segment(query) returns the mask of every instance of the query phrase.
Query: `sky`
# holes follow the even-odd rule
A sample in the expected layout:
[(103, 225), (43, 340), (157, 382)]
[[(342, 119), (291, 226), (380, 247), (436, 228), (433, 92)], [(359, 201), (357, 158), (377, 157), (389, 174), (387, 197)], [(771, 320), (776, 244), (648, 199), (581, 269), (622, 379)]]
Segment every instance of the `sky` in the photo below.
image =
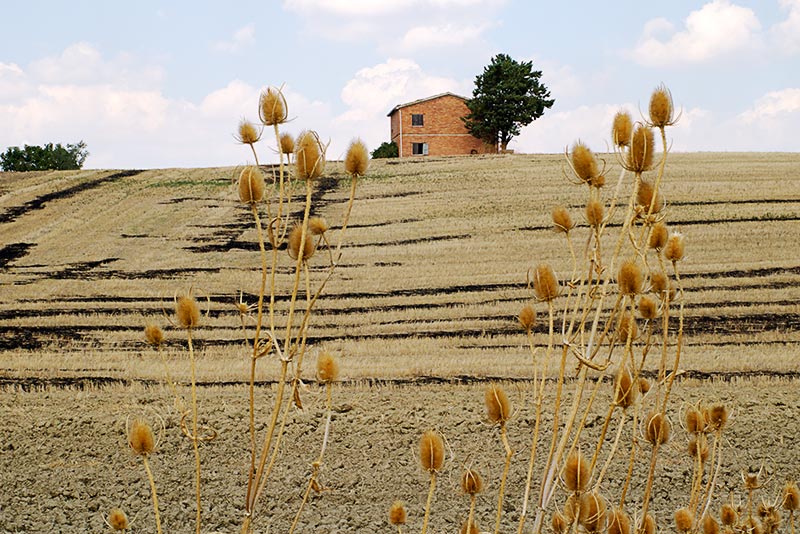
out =
[[(293, 134), (311, 128), (329, 143), (328, 158), (341, 159), (351, 139), (361, 137), (371, 149), (390, 138), (388, 113), (395, 105), (448, 91), (471, 97), (475, 78), (496, 54), (504, 53), (519, 61), (531, 61), (556, 103), (508, 145), (523, 153), (556, 153), (580, 139), (598, 152), (608, 150), (612, 116), (623, 107), (640, 119), (653, 89), (663, 82), (669, 89), (682, 116), (668, 134), (675, 151), (800, 151), (800, 0), (734, 0), (649, 2), (622, 0), (617, 2), (512, 0), (244, 0), (233, 2), (185, 1), (30, 0), (4, 3), (0, 27), (0, 149), (27, 144), (86, 142), (90, 151), (86, 168), (153, 168), (227, 166), (253, 162), (248, 148), (237, 144), (234, 135), (240, 119), (258, 120), (258, 96), (266, 86), (283, 86), (291, 120), (283, 129)], [(259, 148), (261, 161), (274, 159), (274, 141)]]

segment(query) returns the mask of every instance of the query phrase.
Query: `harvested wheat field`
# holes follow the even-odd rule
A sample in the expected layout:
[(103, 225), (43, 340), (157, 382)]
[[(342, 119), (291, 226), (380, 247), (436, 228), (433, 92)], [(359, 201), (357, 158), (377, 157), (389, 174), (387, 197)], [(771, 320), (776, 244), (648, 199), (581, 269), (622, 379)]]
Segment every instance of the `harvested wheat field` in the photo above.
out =
[[(800, 406), (797, 390), (800, 323), (800, 154), (670, 154), (665, 172), (646, 168), (641, 183), (656, 186), (642, 202), (642, 184), (623, 179), (616, 204), (611, 200), (620, 166), (614, 154), (599, 155), (587, 179), (570, 169), (563, 155), (480, 156), (376, 161), (360, 180), (348, 220), (350, 179), (342, 163), (329, 163), (322, 177), (293, 185), (280, 209), (294, 220), (324, 217), (328, 228), (311, 238), (305, 229), (272, 241), (275, 204), (261, 214), (268, 239), (262, 254), (254, 219), (253, 181), (231, 168), (28, 173), (0, 176), (0, 436), (0, 532), (110, 531), (109, 509), (124, 508), (135, 532), (193, 532), (196, 527), (196, 456), (202, 461), (202, 531), (240, 532), (248, 501), (255, 502), (254, 532), (458, 532), (471, 510), (461, 477), (465, 467), (481, 473), (484, 489), (475, 495), (473, 513), (481, 531), (631, 534), (613, 508), (619, 504), (647, 534), (650, 510), (660, 530), (717, 534), (705, 517), (719, 518), (724, 502), (737, 509), (731, 532), (794, 532), (794, 486), (783, 484), (800, 476), (796, 443)], [(262, 319), (264, 344), (251, 346), (261, 280), (274, 296), (274, 313)], [(388, 509), (396, 498), (408, 505), (407, 525), (389, 524)], [(564, 206), (572, 222), (554, 232), (552, 209)], [(605, 181), (600, 219), (585, 206), (600, 197), (599, 178)], [(262, 276), (261, 259), (274, 259), (274, 284)], [(154, 435), (133, 433), (137, 417), (154, 427)], [(445, 440), (419, 443), (426, 429), (436, 429)], [(655, 227), (665, 221), (664, 243), (651, 245)], [(145, 343), (144, 325), (163, 327), (164, 340), (150, 332)], [(151, 495), (155, 487), (161, 504), (158, 522)], [(285, 197), (267, 180), (267, 194)], [(251, 501), (247, 473), (256, 476)]]

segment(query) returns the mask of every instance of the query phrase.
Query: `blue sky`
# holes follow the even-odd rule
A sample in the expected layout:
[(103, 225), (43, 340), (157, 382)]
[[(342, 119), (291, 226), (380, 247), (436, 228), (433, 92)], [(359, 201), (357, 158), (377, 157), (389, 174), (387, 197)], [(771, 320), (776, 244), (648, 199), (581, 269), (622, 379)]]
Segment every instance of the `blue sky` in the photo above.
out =
[[(638, 115), (656, 85), (666, 83), (683, 115), (670, 133), (674, 151), (800, 151), (800, 0), (734, 0), (650, 2), (634, 1), (604, 2), (503, 0), (306, 0), (214, 2), (120, 2), (77, 0), (70, 2), (33, 0), (5, 4), (0, 26), (0, 150), (13, 145), (87, 141), (91, 154), (85, 165), (94, 168), (142, 168), (235, 165), (248, 162), (248, 151), (234, 143), (233, 135), (240, 117), (256, 119), (258, 94), (266, 85), (283, 85), (293, 119), (285, 128), (292, 133), (311, 128), (330, 141), (329, 157), (340, 157), (351, 138), (359, 136), (372, 148), (389, 138), (388, 111), (396, 104), (447, 91), (469, 96), (476, 76), (496, 53), (506, 53), (519, 60), (532, 60), (557, 103), (509, 145), (519, 152), (560, 152), (579, 137), (599, 152), (606, 149), (611, 116), (623, 106)], [(265, 160), (271, 150), (261, 148)]]

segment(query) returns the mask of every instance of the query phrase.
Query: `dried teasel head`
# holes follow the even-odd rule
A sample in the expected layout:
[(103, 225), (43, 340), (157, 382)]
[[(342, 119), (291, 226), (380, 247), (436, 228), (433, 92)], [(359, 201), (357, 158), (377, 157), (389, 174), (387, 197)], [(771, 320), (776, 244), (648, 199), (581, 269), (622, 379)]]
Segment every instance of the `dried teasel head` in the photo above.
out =
[(429, 430), (424, 432), (420, 440), (420, 462), (422, 469), (431, 473), (435, 473), (441, 470), (443, 466), (445, 453), (443, 440), (440, 434), (433, 430)]
[(164, 340), (164, 333), (162, 329), (157, 325), (151, 323), (146, 325), (144, 331), (144, 335), (146, 342), (156, 348), (159, 348), (163, 344)]
[(536, 321), (536, 313), (534, 308), (530, 305), (525, 305), (520, 312), (519, 317), (519, 321), (522, 328), (528, 333), (530, 333), (535, 325)]
[(615, 507), (608, 516), (608, 534), (631, 534), (631, 523), (630, 518), (626, 512), (621, 508)]
[(643, 281), (643, 274), (641, 269), (637, 262), (631, 258), (622, 262), (618, 276), (618, 285), (621, 294), (627, 296), (634, 296), (641, 292)]
[[(647, 181), (641, 180), (637, 193), (637, 204), (643, 215), (648, 213), (657, 214), (661, 212), (665, 205), (665, 201), (660, 193), (655, 191), (654, 186)], [(651, 212), (650, 210), (651, 202), (653, 206)]]
[(760, 489), (762, 486), (762, 482), (760, 476), (761, 472), (760, 470), (756, 472), (750, 471), (746, 473), (742, 471), (742, 477), (744, 488), (749, 491)]
[(280, 152), (285, 155), (288, 155), (293, 153), (295, 149), (295, 141), (292, 135), (288, 133), (284, 133), (280, 135)]
[(619, 342), (626, 343), (628, 339), (634, 340), (638, 338), (639, 332), (636, 320), (630, 313), (626, 311), (620, 315), (617, 325), (616, 334), (616, 338)]
[(605, 176), (601, 174), (600, 174), (591, 180), (589, 185), (599, 190), (600, 189), (605, 186), (606, 180)]
[(779, 531), (782, 521), (781, 512), (774, 506), (763, 502), (759, 505), (758, 512), (760, 517), (766, 534), (773, 534)]
[(738, 521), (738, 513), (736, 509), (731, 503), (726, 503), (721, 506), (720, 512), (720, 521), (724, 526), (729, 527), (736, 525)]
[(460, 530), (460, 534), (480, 534), (480, 530), (477, 525), (474, 519), (469, 524), (466, 520), (462, 525)]
[(464, 493), (470, 495), (475, 495), (479, 493), (483, 490), (483, 482), (481, 477), (477, 471), (468, 468), (463, 472), (461, 479), (461, 488)]
[(325, 165), (325, 148), (322, 144), (317, 133), (313, 131), (304, 131), (299, 134), (295, 144), (295, 161), (296, 177), (301, 180), (312, 180), (321, 176), (324, 171)]
[(285, 123), (288, 117), (288, 107), (284, 96), (280, 88), (269, 87), (261, 92), (259, 100), (259, 116), (261, 121), (264, 125), (271, 126)]
[(722, 404), (714, 404), (706, 409), (705, 417), (708, 428), (712, 431), (719, 431), (723, 429), (727, 423), (728, 419), (728, 412), (726, 407)]
[(652, 169), (654, 162), (654, 152), (655, 146), (654, 137), (652, 129), (644, 125), (639, 124), (634, 131), (631, 140), (631, 145), (627, 154), (627, 158), (623, 166), (628, 170), (637, 174), (643, 173)]
[(563, 510), (563, 515), (566, 521), (567, 525), (573, 525), (578, 518), (577, 515), (579, 512), (578, 499), (579, 493), (571, 493), (567, 499), (564, 505)]
[(135, 418), (131, 423), (128, 429), (128, 444), (135, 454), (143, 456), (151, 454), (155, 448), (155, 438), (151, 426), (145, 421), (139, 418)]
[(702, 523), (703, 534), (720, 534), (720, 526), (718, 521), (709, 513), (703, 516)]
[(356, 177), (364, 176), (367, 172), (369, 161), (369, 154), (365, 144), (359, 139), (355, 139), (350, 144), (346, 153), (344, 164), (345, 172), (350, 175)]
[(671, 430), (671, 426), (667, 418), (661, 412), (651, 412), (647, 418), (646, 423), (644, 436), (645, 440), (653, 445), (657, 444), (662, 445), (666, 443), (669, 439)]
[(692, 407), (687, 408), (684, 418), (687, 432), (692, 433), (703, 433), (706, 429), (706, 420), (704, 414), (696, 407), (692, 406)]
[(606, 514), (607, 508), (605, 499), (596, 491), (583, 494), (580, 501), (580, 523), (588, 533), (598, 533), (606, 528)]
[(658, 307), (655, 300), (651, 297), (646, 295), (644, 295), (639, 298), (638, 309), (639, 315), (646, 320), (651, 321), (658, 317)]
[(558, 280), (551, 266), (547, 264), (538, 264), (535, 269), (533, 275), (534, 294), (538, 300), (548, 302), (553, 300), (560, 294), (560, 289)]
[(651, 386), (650, 381), (643, 377), (640, 377), (638, 381), (638, 388), (639, 392), (643, 395), (647, 394), (650, 390)]
[(791, 512), (800, 509), (800, 489), (795, 481), (789, 481), (784, 486), (782, 492), (782, 499), (781, 504), (782, 508)]
[(511, 407), (510, 402), (505, 392), (502, 387), (496, 384), (492, 384), (485, 390), (485, 403), (487, 411), (487, 417), (489, 421), (494, 424), (504, 424), (511, 418)]
[(685, 254), (685, 243), (684, 236), (678, 232), (672, 232), (669, 237), (663, 250), (664, 258), (669, 261), (674, 262), (682, 260)]
[(745, 519), (743, 527), (743, 531), (749, 534), (766, 534), (764, 527), (762, 523), (757, 517), (752, 516)]
[(243, 118), (239, 123), (236, 136), (237, 141), (243, 144), (253, 145), (259, 141), (261, 137), (261, 132), (253, 123)]
[(589, 482), (590, 474), (589, 465), (580, 450), (575, 450), (568, 456), (564, 470), (564, 484), (568, 491), (575, 492), (581, 492), (585, 490)]
[(648, 242), (648, 247), (659, 252), (664, 248), (668, 240), (668, 230), (666, 225), (662, 220), (652, 226)]
[(633, 128), (633, 124), (632, 119), (629, 113), (625, 111), (620, 111), (615, 114), (612, 125), (612, 140), (615, 146), (617, 146), (621, 148), (629, 145)]
[(247, 166), (242, 169), (240, 173), (238, 184), (239, 197), (241, 201), (246, 204), (256, 204), (262, 200), (265, 192), (265, 182), (262, 171), (256, 166)]
[(681, 508), (674, 513), (674, 517), (676, 528), (679, 532), (688, 532), (692, 529), (694, 521), (694, 515), (689, 509), (685, 508)]
[(669, 288), (669, 282), (665, 274), (661, 272), (652, 272), (650, 283), (651, 291), (663, 299), (667, 292)]
[(405, 505), (403, 502), (398, 500), (394, 502), (391, 506), (389, 510), (389, 520), (390, 524), (395, 525), (404, 525), (407, 520), (407, 513)]
[(698, 434), (689, 440), (687, 451), (692, 458), (699, 459), (701, 464), (705, 464), (709, 454), (709, 450), (707, 440), (705, 434)]
[(626, 409), (632, 405), (635, 401), (637, 393), (637, 388), (634, 383), (633, 377), (629, 369), (626, 366), (619, 374), (615, 389), (615, 396), (614, 403), (623, 409)]
[(587, 204), (585, 209), (586, 219), (589, 226), (596, 230), (602, 225), (604, 218), (604, 206), (602, 202), (596, 199), (591, 199)]
[(551, 526), (554, 534), (565, 534), (568, 526), (566, 518), (564, 514), (557, 510), (553, 512), (551, 519)]
[(673, 101), (670, 91), (662, 84), (655, 89), (650, 97), (649, 109), (650, 122), (654, 127), (661, 128), (675, 124)]
[(325, 384), (335, 382), (339, 376), (339, 365), (338, 361), (334, 355), (324, 349), (320, 353), (317, 359), (316, 368), (316, 375), (319, 382)]
[(124, 511), (119, 508), (114, 508), (109, 511), (107, 521), (108, 525), (115, 531), (124, 531), (129, 529), (130, 527), (129, 521)]
[(302, 256), (302, 261), (308, 261), (313, 255), (315, 251), (314, 243), (310, 231), (306, 232), (304, 245), (300, 245), (303, 237), (302, 225), (296, 224), (290, 232), (287, 245), (287, 251), (291, 259), (296, 260), (298, 256)]
[(566, 208), (562, 206), (557, 206), (553, 208), (552, 217), (555, 232), (568, 234), (575, 226), (575, 224)]
[(584, 183), (591, 183), (594, 178), (599, 175), (597, 162), (591, 150), (581, 141), (577, 141), (572, 148), (570, 159), (573, 169), (577, 177)]
[(648, 513), (643, 519), (639, 528), (638, 531), (644, 534), (656, 534), (656, 524), (655, 519), (652, 513)]
[(191, 294), (185, 294), (177, 298), (175, 309), (175, 313), (177, 324), (184, 328), (190, 329), (199, 326), (201, 318), (201, 313), (197, 302)]
[(312, 235), (321, 235), (328, 231), (329, 226), (327, 222), (323, 217), (316, 216), (309, 218), (308, 228)]

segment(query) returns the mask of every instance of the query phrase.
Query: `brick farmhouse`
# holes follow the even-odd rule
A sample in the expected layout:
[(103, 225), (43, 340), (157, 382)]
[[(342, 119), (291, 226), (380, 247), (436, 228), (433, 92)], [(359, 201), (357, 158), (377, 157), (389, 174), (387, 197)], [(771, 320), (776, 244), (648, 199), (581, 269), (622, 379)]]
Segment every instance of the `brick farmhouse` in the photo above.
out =
[(468, 133), (461, 118), (470, 113), (465, 103), (466, 98), (448, 92), (398, 105), (389, 112), (391, 131), (391, 140), (397, 144), (400, 157), (427, 155), (453, 155), (486, 153), (492, 151), (481, 140)]

